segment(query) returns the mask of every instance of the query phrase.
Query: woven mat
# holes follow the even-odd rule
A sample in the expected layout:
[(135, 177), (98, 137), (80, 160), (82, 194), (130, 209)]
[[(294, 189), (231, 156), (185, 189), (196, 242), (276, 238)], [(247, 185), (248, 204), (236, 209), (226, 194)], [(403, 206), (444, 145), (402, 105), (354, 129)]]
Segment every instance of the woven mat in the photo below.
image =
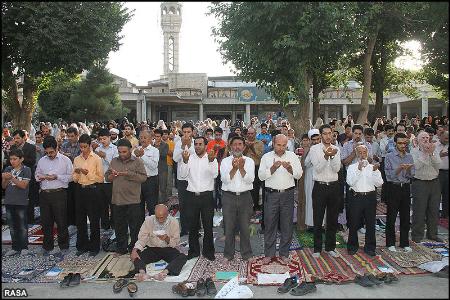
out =
[(386, 216), (387, 214), (387, 207), (386, 203), (379, 201), (377, 202), (376, 211), (376, 216)]
[[(377, 248), (381, 247), (385, 247), (386, 243), (386, 236), (385, 232), (381, 231), (375, 231), (375, 235), (376, 245)], [(361, 233), (358, 230), (358, 242), (360, 247), (364, 247), (365, 243), (365, 234)], [(345, 241), (345, 243), (347, 242), (348, 238), (349, 231), (347, 230), (340, 232), (340, 233)], [(399, 228), (397, 228), (396, 235), (396, 240), (399, 241), (400, 237)]]
[[(298, 250), (297, 252), (300, 258), (300, 261), (306, 273), (319, 280), (332, 283), (341, 283), (351, 281), (353, 281), (356, 275), (356, 274), (348, 264), (340, 257), (333, 257), (324, 252), (323, 251), (319, 258), (315, 258), (312, 256), (313, 252), (313, 248), (304, 248), (306, 249)], [(335, 277), (339, 277), (339, 282), (336, 281)]]
[(125, 254), (117, 257), (114, 253), (108, 253), (95, 268), (92, 273), (93, 276), (97, 278), (95, 279), (100, 281), (109, 280), (114, 280), (120, 278), (130, 278), (134, 277), (134, 266), (130, 259), (129, 254)]
[(385, 266), (391, 267), (394, 271), (395, 274), (399, 274), (400, 272), (387, 262), (381, 255), (377, 255), (372, 257), (360, 250), (354, 255), (348, 255), (347, 250), (345, 249), (337, 249), (342, 259), (351, 267), (352, 271), (360, 275), (371, 273), (374, 275), (381, 273), (378, 267)]
[[(306, 231), (301, 231), (294, 230), (300, 245), (305, 248), (313, 248), (314, 246), (314, 235), (312, 232)], [(345, 248), (346, 246), (346, 242), (339, 232), (337, 232), (336, 235), (336, 248)], [(323, 233), (322, 236), (322, 241), (325, 242), (325, 233)]]
[(205, 258), (201, 256), (196, 263), (187, 281), (191, 282), (195, 282), (201, 278), (205, 279), (211, 277), (215, 281), (220, 281), (215, 278), (216, 272), (238, 272), (240, 277), (246, 277), (247, 267), (247, 262), (243, 261), (239, 253), (235, 253), (234, 259), (230, 262), (223, 257), (223, 253), (215, 253), (215, 261), (210, 261)]
[[(42, 245), (43, 243), (44, 236), (41, 225), (31, 225), (33, 226), (28, 229), (28, 244), (33, 245)], [(2, 244), (12, 244), (11, 236), (10, 233), (10, 229), (5, 227), (5, 230), (2, 230)], [(57, 242), (57, 232), (56, 225), (53, 229), (53, 233), (55, 244), (56, 246)]]
[(264, 262), (265, 257), (263, 256), (255, 257), (249, 260), (247, 267), (247, 284), (258, 285), (257, 281), (257, 277), (258, 273), (271, 274), (283, 274), (289, 272), (291, 276), (298, 275), (301, 281), (305, 281), (304, 272), (300, 259), (296, 251), (290, 251), (290, 262), (286, 264), (286, 263), (282, 261), (280, 257), (272, 257), (269, 262), (265, 263)]
[(419, 244), (417, 244), (410, 240), (410, 246), (413, 250), (412, 252), (408, 252), (400, 251), (392, 252), (385, 248), (380, 249), (383, 253), (385, 255), (392, 259), (395, 263), (402, 267), (416, 267), (421, 264), (432, 261), (440, 261), (442, 258), (442, 256), (431, 249)]
[(397, 264), (391, 257), (387, 255), (380, 249), (376, 249), (376, 253), (381, 256), (383, 260), (387, 262), (391, 267), (392, 269), (396, 270), (399, 274), (406, 275), (413, 275), (424, 274), (429, 273), (425, 270), (417, 267), (403, 267)]
[(76, 250), (77, 249), (73, 249), (69, 254), (65, 256), (64, 260), (56, 265), (64, 270), (58, 275), (58, 280), (62, 280), (67, 274), (72, 273), (80, 273), (82, 279), (87, 279), (91, 278), (94, 274), (95, 270), (98, 269), (99, 265), (105, 257), (106, 255), (102, 252), (95, 257), (91, 257), (86, 253), (80, 256), (75, 256)]

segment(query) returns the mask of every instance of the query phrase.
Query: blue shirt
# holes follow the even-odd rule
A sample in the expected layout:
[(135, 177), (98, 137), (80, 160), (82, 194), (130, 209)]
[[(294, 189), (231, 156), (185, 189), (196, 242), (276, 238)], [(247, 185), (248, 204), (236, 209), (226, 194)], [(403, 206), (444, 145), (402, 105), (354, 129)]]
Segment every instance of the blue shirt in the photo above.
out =
[(266, 139), (266, 143), (262, 143), (264, 144), (264, 153), (267, 153), (271, 151), (269, 145), (269, 144), (272, 140), (272, 136), (269, 134), (263, 134), (261, 133), (256, 136), (256, 139), (262, 141), (264, 139)]
[[(354, 141), (353, 139), (345, 143), (340, 154), (341, 160), (344, 160), (352, 153), (353, 149)], [(362, 141), (367, 148), (368, 150), (368, 157), (373, 158), (372, 147), (372, 145), (364, 141)], [(346, 166), (346, 168), (347, 170), (348, 166), (358, 161), (356, 155), (353, 160), (350, 164)]]
[[(410, 153), (406, 153), (402, 158), (398, 152), (395, 148), (394, 150), (386, 155), (385, 160), (385, 169), (386, 179), (388, 182), (403, 183), (409, 183), (411, 178), (413, 178), (415, 174), (415, 169), (413, 157)], [(409, 172), (402, 170), (397, 176), (396, 171), (399, 167), (400, 164), (413, 164)]]

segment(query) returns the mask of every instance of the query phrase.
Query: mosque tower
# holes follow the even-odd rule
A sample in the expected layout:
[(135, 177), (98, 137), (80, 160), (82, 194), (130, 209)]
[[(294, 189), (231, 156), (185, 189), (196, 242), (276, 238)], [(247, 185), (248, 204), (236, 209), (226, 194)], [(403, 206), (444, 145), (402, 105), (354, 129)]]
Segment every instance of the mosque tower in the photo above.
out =
[(164, 77), (171, 73), (179, 73), (179, 34), (181, 26), (182, 20), (182, 5), (177, 2), (161, 2), (161, 26), (163, 31), (164, 39)]

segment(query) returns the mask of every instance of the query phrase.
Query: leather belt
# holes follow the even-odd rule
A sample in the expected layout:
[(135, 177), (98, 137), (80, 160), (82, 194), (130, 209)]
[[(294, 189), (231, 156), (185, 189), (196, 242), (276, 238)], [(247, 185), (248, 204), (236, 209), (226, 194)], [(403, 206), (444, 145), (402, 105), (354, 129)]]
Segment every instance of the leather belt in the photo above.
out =
[(266, 190), (266, 192), (273, 193), (281, 193), (291, 190), (295, 188), (295, 186), (285, 189), (279, 189), (265, 188)]
[(65, 191), (65, 189), (63, 188), (57, 188), (55, 189), (42, 189), (41, 191), (45, 193), (52, 193), (56, 192)]
[(356, 192), (352, 190), (353, 193), (356, 197), (356, 195), (361, 196), (369, 195), (373, 193), (375, 193), (375, 191), (365, 192)]
[(322, 185), (327, 185), (327, 186), (338, 183), (338, 181), (326, 182), (318, 181), (316, 181), (314, 182)]
[(430, 182), (436, 180), (438, 180), (438, 178), (433, 179), (429, 180), (425, 180), (419, 179), (414, 177), (414, 178), (411, 179), (414, 181), (421, 181)]
[(204, 195), (208, 193), (212, 193), (212, 191), (205, 191), (203, 192), (190, 192), (192, 193), (196, 196), (200, 196)]
[(222, 191), (224, 192), (232, 194), (238, 196), (243, 194), (249, 192), (249, 191), (238, 192), (226, 191)]
[(401, 182), (403, 183), (399, 182), (390, 182), (391, 184), (402, 187), (407, 186), (411, 185), (410, 184), (409, 182)]
[(95, 184), (92, 184), (88, 185), (81, 185), (79, 186), (83, 189), (93, 189), (97, 188), (97, 185)]

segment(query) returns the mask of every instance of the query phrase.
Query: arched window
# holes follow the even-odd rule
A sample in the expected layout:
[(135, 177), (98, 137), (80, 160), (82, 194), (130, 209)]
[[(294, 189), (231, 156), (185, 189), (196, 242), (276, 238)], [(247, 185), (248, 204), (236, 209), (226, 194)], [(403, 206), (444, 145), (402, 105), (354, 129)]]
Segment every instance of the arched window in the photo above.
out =
[(174, 7), (170, 7), (169, 12), (169, 14), (176, 14), (176, 9)]
[(163, 11), (163, 15), (166, 15), (167, 13), (167, 9), (168, 8), (164, 7), (162, 13)]
[(177, 10), (177, 14), (180, 15), (181, 15), (181, 11), (179, 7)]
[(174, 69), (174, 38), (171, 36), (168, 41), (168, 63), (169, 71), (173, 71)]

